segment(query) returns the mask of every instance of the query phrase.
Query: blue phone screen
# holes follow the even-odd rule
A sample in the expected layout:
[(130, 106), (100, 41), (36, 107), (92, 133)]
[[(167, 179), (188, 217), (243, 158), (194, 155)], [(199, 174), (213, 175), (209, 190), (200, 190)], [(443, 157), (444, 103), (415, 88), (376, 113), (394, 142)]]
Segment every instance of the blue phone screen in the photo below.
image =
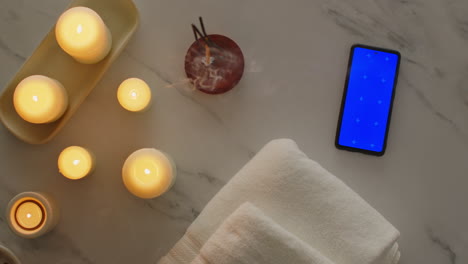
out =
[(377, 152), (382, 152), (385, 145), (385, 140), (394, 89), (399, 61), (399, 55), (393, 53), (356, 46), (353, 50), (344, 105), (342, 115), (340, 133), (338, 137), (338, 144), (343, 146)]

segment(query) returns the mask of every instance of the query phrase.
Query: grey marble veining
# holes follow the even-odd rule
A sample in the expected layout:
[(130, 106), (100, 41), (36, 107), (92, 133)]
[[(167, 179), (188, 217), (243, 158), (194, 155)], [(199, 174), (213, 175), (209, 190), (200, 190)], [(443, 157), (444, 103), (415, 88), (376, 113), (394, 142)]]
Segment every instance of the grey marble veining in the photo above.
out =
[(451, 264), (456, 264), (457, 262), (457, 255), (450, 245), (446, 242), (436, 235), (434, 234), (432, 230), (428, 229), (427, 232), (430, 240), (436, 245), (443, 251), (444, 251), (447, 256), (449, 259)]
[[(54, 196), (61, 203), (62, 219), (53, 232), (39, 239), (27, 240), (15, 236), (8, 229), (4, 215), (0, 213), (0, 243), (15, 251), (25, 263), (154, 263), (170, 249), (217, 191), (269, 140), (281, 137), (293, 138), (309, 156), (321, 163), (359, 193), (401, 231), (402, 264), (468, 263), (468, 212), (466, 208), (468, 179), (468, 2), (463, 0), (368, 0), (222, 1), (208, 0), (174, 1), (134, 0), (141, 14), (141, 25), (128, 47), (61, 133), (47, 145), (33, 146), (20, 142), (0, 125), (0, 212), (13, 196), (22, 191), (44, 191)], [(387, 152), (383, 158), (377, 158), (335, 150), (333, 143), (350, 45), (360, 43), (398, 49), (403, 55)], [(238, 87), (225, 95), (211, 96), (194, 91), (186, 84), (183, 66), (185, 52), (194, 39), (190, 26), (200, 15), (204, 17), (209, 33), (225, 34), (235, 40), (243, 50), (246, 61), (246, 72)], [(64, 0), (0, 0), (0, 88), (7, 83), (53, 25), (68, 3)], [(121, 166), (130, 153), (141, 147), (157, 147), (172, 155), (179, 169), (178, 181), (170, 192), (158, 199), (142, 200), (132, 196), (122, 185)], [(63, 148), (72, 144), (87, 146), (95, 152), (98, 164), (95, 173), (83, 181), (72, 182), (59, 175), (56, 166), (57, 156)], [(117, 104), (116, 91), (119, 83), (127, 77), (144, 78), (154, 90), (155, 102), (149, 112), (139, 115), (126, 112)]]

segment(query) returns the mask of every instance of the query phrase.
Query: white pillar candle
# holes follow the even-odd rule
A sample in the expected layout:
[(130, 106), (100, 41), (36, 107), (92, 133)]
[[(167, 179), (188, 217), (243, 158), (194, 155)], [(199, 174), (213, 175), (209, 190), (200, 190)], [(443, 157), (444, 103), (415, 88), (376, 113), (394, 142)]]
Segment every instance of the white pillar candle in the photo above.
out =
[(112, 46), (112, 37), (109, 30), (100, 16), (96, 12), (89, 8), (85, 7), (74, 7), (63, 13), (58, 20), (55, 30), (56, 38), (59, 45), (63, 50), (79, 62), (86, 64), (93, 64), (99, 62), (107, 56)]
[(7, 221), (11, 230), (19, 236), (26, 238), (36, 238), (45, 234), (52, 230), (56, 225), (58, 223), (59, 213), (57, 206), (52, 198), (42, 193), (30, 192), (25, 192), (14, 197), (10, 202), (7, 209)]
[(95, 159), (93, 154), (88, 150), (82, 147), (76, 146), (70, 146), (65, 149), (61, 152), (59, 156), (58, 163), (59, 172), (64, 176), (69, 179), (76, 180), (83, 178), (92, 173), (94, 169), (95, 163)]
[(146, 148), (148, 149), (141, 149), (135, 152), (128, 157), (124, 164), (122, 172), (123, 180), (126, 187), (131, 193), (138, 197), (145, 199), (149, 199), (157, 197), (168, 191), (174, 183), (176, 178), (176, 168), (174, 163), (170, 157), (159, 150)]
[(125, 109), (132, 112), (140, 112), (146, 110), (150, 105), (152, 99), (151, 96), (151, 90), (147, 83), (140, 79), (136, 78), (130, 78), (121, 83), (118, 89), (117, 95), (120, 105)]
[(41, 124), (53, 122), (60, 118), (68, 107), (68, 96), (66, 91), (60, 82), (48, 77), (40, 75), (33, 75), (22, 80), (16, 87), (13, 98), (15, 110), (25, 121), (36, 124)]

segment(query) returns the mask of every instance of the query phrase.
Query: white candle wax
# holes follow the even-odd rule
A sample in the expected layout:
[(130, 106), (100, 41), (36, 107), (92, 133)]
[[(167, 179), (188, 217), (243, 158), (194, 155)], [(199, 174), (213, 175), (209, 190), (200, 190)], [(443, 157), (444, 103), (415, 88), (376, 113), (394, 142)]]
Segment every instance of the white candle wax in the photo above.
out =
[(141, 198), (148, 199), (157, 197), (168, 191), (174, 183), (176, 178), (176, 170), (175, 165), (170, 157), (159, 150), (153, 149), (140, 149), (129, 156), (125, 162), (122, 171), (122, 175), (125, 186), (132, 194)]
[(59, 45), (63, 50), (79, 62), (86, 64), (93, 64), (98, 62), (105, 58), (111, 50), (112, 42), (112, 37), (109, 30), (100, 16), (96, 12), (89, 8), (85, 7), (74, 7), (63, 13), (58, 20), (55, 30), (56, 38)]

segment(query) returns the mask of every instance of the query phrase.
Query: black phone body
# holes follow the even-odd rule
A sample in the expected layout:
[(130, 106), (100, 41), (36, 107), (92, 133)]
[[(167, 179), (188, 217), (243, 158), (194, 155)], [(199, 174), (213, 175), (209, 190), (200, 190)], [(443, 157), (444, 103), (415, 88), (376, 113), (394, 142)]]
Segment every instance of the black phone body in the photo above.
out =
[(381, 156), (385, 153), (395, 93), (397, 82), (401, 56), (398, 51), (375, 47), (360, 44), (356, 44), (351, 47), (346, 78), (337, 129), (335, 144), (337, 148), (372, 155)]

